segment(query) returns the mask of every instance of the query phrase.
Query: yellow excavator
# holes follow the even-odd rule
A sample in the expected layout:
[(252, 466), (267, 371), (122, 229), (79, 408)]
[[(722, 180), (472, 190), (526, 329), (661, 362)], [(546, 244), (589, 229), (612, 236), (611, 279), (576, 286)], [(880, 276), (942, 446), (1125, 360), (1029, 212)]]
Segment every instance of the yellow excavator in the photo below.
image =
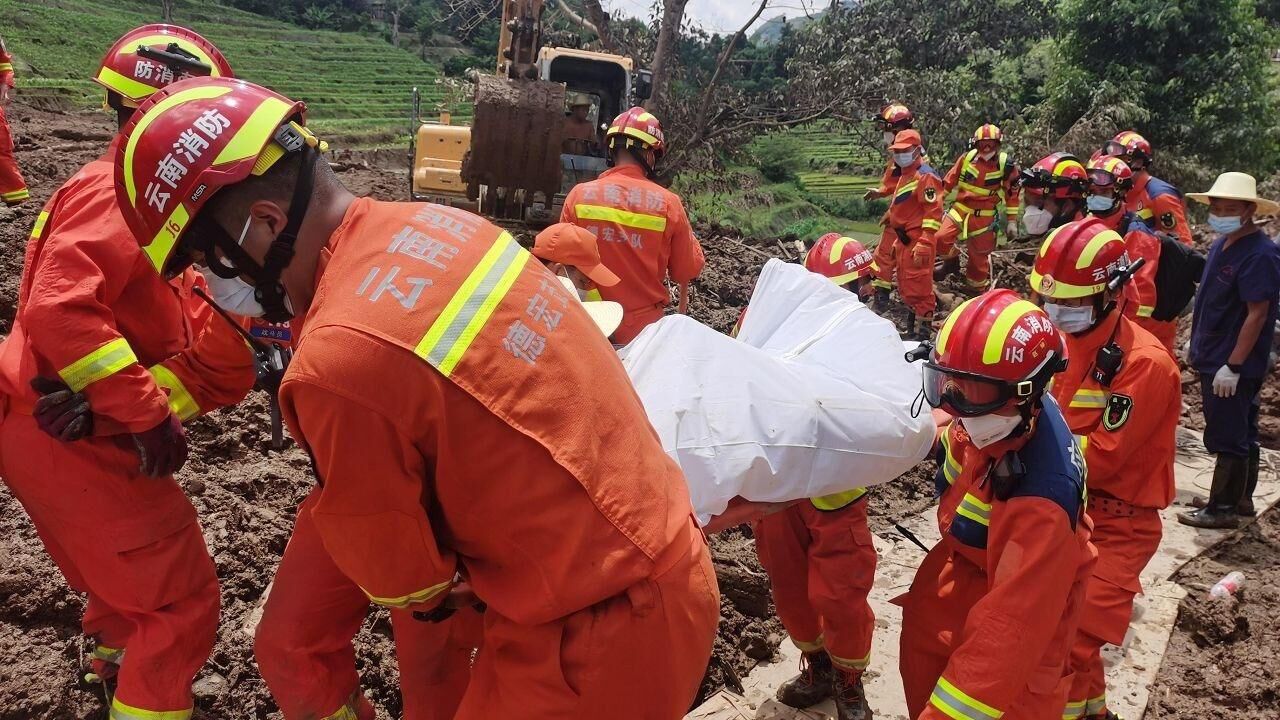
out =
[[(495, 74), (477, 76), (472, 126), (451, 125), (447, 114), (434, 121), (422, 118), (418, 89), (413, 94), (411, 150), (411, 198), (469, 209), (505, 225), (533, 229), (557, 222), (565, 193), (575, 184), (593, 179), (607, 168), (603, 150), (603, 126), (624, 110), (649, 98), (652, 86), (651, 72), (637, 69), (629, 57), (576, 49), (542, 46), (542, 19), (549, 0), (503, 0), (503, 14)], [(590, 140), (582, 139), (584, 122), (591, 122)]]

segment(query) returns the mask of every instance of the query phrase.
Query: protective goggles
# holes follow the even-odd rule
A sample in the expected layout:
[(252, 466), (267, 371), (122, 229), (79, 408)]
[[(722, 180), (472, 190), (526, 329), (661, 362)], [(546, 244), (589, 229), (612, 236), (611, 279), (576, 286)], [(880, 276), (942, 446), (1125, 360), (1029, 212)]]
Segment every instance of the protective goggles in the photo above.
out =
[(923, 370), (923, 388), (925, 399), (931, 407), (943, 409), (959, 417), (973, 417), (988, 414), (1005, 406), (1012, 400), (1020, 400), (1032, 396), (1035, 390), (1035, 384), (1031, 379), (1015, 382), (1004, 381), (966, 372), (944, 368), (932, 362), (925, 362)]
[(1104, 188), (1108, 188), (1117, 182), (1114, 175), (1106, 170), (1096, 168), (1088, 170), (1088, 177), (1091, 185)]

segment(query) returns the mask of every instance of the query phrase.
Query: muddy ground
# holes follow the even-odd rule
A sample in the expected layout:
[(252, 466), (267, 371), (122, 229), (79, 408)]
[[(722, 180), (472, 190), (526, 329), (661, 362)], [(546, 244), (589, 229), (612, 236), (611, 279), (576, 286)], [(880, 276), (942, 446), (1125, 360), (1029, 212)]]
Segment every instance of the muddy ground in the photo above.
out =
[[(305, 457), (295, 449), (270, 450), (264, 397), (256, 394), (240, 406), (192, 423), (193, 458), (178, 476), (197, 508), (222, 581), (222, 623), (215, 652), (196, 681), (197, 717), (238, 720), (280, 717), (253, 664), (248, 630), (291, 529), (293, 514), (312, 483)], [(106, 715), (99, 689), (78, 683), (86, 645), (77, 630), (83, 597), (67, 589), (20, 508), (0, 484), (0, 720), (102, 720)], [(1174, 646), (1196, 649), (1232, 678), (1228, 707), (1275, 699), (1275, 661), (1280, 649), (1274, 610), (1280, 586), (1280, 524), (1274, 514), (1224, 551), (1220, 568), (1204, 557), (1178, 576), (1185, 583), (1212, 583), (1223, 567), (1244, 567), (1251, 584), (1233, 611), (1243, 617), (1244, 631), (1209, 631), (1198, 610), (1198, 591), (1185, 603)], [(101, 153), (111, 135), (109, 119), (101, 113), (60, 114), (16, 104), (9, 108), (18, 151), (34, 200), (17, 210), (0, 208), (0, 334), (7, 332), (14, 311), (26, 236), (42, 202), (77, 168)], [(722, 623), (703, 693), (737, 682), (758, 660), (770, 657), (785, 636), (769, 601), (767, 579), (756, 559), (748, 527), (716, 537), (711, 545), (722, 589)], [(758, 269), (770, 257), (795, 258), (794, 248), (777, 242), (745, 239), (722, 227), (700, 227), (709, 267), (693, 287), (691, 314), (709, 325), (726, 332), (748, 301)], [(373, 612), (357, 639), (358, 661), (367, 692), (388, 718), (398, 717), (400, 707), (390, 629), (386, 616)], [(932, 462), (927, 461), (896, 483), (875, 489), (868, 500), (873, 531), (892, 536), (894, 521), (925, 510), (932, 502)], [(398, 158), (386, 154), (354, 155), (337, 152), (334, 165), (351, 189), (385, 199), (404, 199), (408, 180)], [(1188, 705), (1179, 698), (1205, 684), (1204, 669), (1192, 652), (1184, 662), (1166, 660), (1152, 703), (1160, 718), (1202, 718), (1213, 705)], [(1022, 289), (1016, 257), (996, 261), (1000, 283)], [(1222, 717), (1275, 717), (1270, 715), (1235, 714)]]

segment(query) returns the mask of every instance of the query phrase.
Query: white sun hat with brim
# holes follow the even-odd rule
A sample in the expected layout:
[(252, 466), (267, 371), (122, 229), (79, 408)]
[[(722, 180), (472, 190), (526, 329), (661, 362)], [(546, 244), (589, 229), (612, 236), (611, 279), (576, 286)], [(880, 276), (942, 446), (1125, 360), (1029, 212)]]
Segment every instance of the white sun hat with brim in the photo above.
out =
[[(623, 308), (619, 303), (612, 301), (580, 301), (592, 320), (604, 334), (606, 338), (612, 335), (619, 327), (623, 318)], [(558, 278), (573, 298), (578, 299), (576, 288), (571, 280), (563, 276)]]
[(1227, 172), (1219, 175), (1209, 191), (1201, 193), (1188, 193), (1187, 197), (1198, 202), (1208, 204), (1212, 198), (1220, 199), (1237, 200), (1256, 203), (1258, 215), (1273, 215), (1280, 211), (1280, 202), (1257, 197), (1257, 186), (1255, 178), (1249, 174), (1238, 172)]

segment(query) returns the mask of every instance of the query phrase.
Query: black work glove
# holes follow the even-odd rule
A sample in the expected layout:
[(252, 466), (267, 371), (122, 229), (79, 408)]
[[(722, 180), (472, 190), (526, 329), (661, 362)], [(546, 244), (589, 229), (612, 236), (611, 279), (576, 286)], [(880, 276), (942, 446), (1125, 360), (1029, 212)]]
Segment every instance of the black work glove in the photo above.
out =
[(900, 242), (904, 245), (911, 245), (911, 239), (905, 229), (899, 228), (893, 228)]
[(171, 413), (160, 424), (144, 432), (136, 433), (132, 436), (140, 457), (140, 470), (143, 474), (156, 478), (167, 477), (182, 468), (188, 456), (188, 447), (184, 429), (179, 419)]
[(39, 428), (48, 435), (63, 442), (71, 442), (84, 438), (92, 433), (93, 419), (87, 398), (83, 393), (73, 391), (64, 383), (59, 380), (37, 377), (31, 380), (30, 387), (41, 396), (34, 405), (33, 415)]
[(455, 614), (457, 610), (472, 607), (477, 612), (482, 613), (486, 611), (487, 605), (476, 596), (467, 582), (463, 581), (450, 590), (441, 604), (432, 610), (423, 612), (417, 611), (413, 612), (413, 617), (420, 621), (435, 623), (443, 622)]

